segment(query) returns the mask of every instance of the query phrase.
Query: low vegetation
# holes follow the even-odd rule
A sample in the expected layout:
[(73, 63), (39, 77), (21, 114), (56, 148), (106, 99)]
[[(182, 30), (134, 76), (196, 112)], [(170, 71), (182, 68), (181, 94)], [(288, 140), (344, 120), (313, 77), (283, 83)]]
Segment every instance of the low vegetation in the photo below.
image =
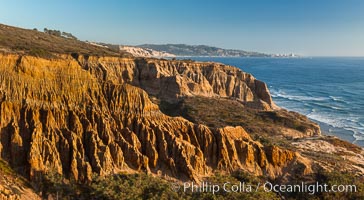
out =
[(114, 56), (130, 56), (130, 54), (115, 49), (102, 47), (94, 45), (84, 42), (78, 40), (71, 34), (66, 32), (62, 32), (58, 30), (51, 30), (45, 29), (45, 32), (41, 32), (36, 30), (31, 30), (13, 27), (5, 25), (0, 24), (0, 51), (7, 52), (14, 52), (22, 54), (29, 54), (35, 56), (48, 58), (55, 53), (58, 54), (68, 54), (75, 53), (87, 55)]
[(261, 111), (248, 108), (238, 101), (225, 98), (190, 97), (188, 97), (176, 104), (172, 104), (163, 101), (159, 102), (156, 102), (164, 113), (171, 116), (181, 116), (195, 123), (204, 124), (212, 128), (219, 128), (227, 126), (241, 126), (249, 132), (253, 139), (258, 140), (262, 143), (268, 145), (276, 145), (289, 147), (289, 142), (284, 138), (282, 136), (280, 128), (290, 128), (299, 131), (304, 131), (312, 125), (306, 123), (308, 119), (304, 119), (299, 115), (295, 113), (282, 110), (278, 112), (274, 111)]
[(329, 172), (325, 171), (319, 171), (316, 175), (317, 181), (323, 183), (327, 183), (330, 187), (334, 185), (355, 185), (357, 191), (355, 192), (331, 192), (327, 193), (323, 192), (317, 194), (317, 196), (321, 199), (327, 200), (332, 199), (364, 199), (364, 177), (357, 177), (352, 174), (348, 173), (344, 173), (336, 171)]
[[(45, 198), (51, 197), (61, 199), (106, 199), (110, 200), (125, 199), (202, 199), (210, 200), (217, 199), (273, 199), (282, 199), (291, 200), (300, 199), (304, 200), (321, 199), (327, 200), (332, 199), (364, 199), (364, 179), (345, 173), (319, 171), (319, 172), (308, 177), (300, 177), (285, 184), (296, 184), (300, 185), (303, 180), (307, 184), (316, 184), (316, 180), (318, 184), (327, 184), (329, 188), (334, 185), (356, 185), (357, 192), (317, 192), (313, 194), (306, 192), (296, 192), (277, 193), (269, 191), (264, 191), (263, 184), (268, 181), (274, 184), (279, 184), (279, 180), (269, 180), (263, 177), (255, 177), (243, 171), (236, 171), (229, 175), (217, 173), (213, 176), (204, 179), (203, 182), (210, 185), (205, 186), (203, 190), (196, 189), (193, 191), (189, 188), (184, 189), (183, 183), (165, 179), (160, 177), (156, 177), (142, 173), (136, 174), (126, 174), (122, 173), (104, 177), (98, 176), (94, 176), (92, 182), (85, 184), (80, 184), (73, 181), (69, 181), (54, 173), (45, 175), (43, 179), (43, 185), (38, 192)], [(239, 190), (235, 192), (222, 190), (224, 182), (229, 184), (228, 190), (231, 189), (230, 185), (238, 185), (243, 182), (245, 186), (240, 186)], [(212, 192), (211, 185), (219, 185), (220, 189), (214, 193)], [(260, 186), (256, 191), (256, 185)], [(251, 186), (251, 190), (247, 189)]]
[[(104, 177), (94, 176), (94, 180), (87, 184), (79, 184), (73, 181), (69, 181), (63, 178), (59, 175), (55, 173), (50, 173), (44, 176), (41, 188), (38, 192), (42, 194), (43, 198), (51, 197), (61, 199), (107, 199), (111, 200), (128, 199), (202, 199), (249, 199), (278, 199), (278, 196), (274, 193), (270, 192), (266, 192), (261, 189), (250, 192), (227, 192), (222, 189), (213, 194), (211, 190), (207, 191), (192, 191), (189, 189), (183, 190), (183, 183), (164, 179), (141, 173), (137, 174), (125, 174), (121, 173)], [(232, 184), (237, 184), (241, 181), (247, 184), (256, 184), (261, 181), (258, 178), (252, 177), (248, 174), (243, 172), (237, 172), (229, 176), (217, 173), (216, 175), (205, 179), (204, 182), (211, 184), (219, 184), (222, 188), (223, 183), (229, 182)]]

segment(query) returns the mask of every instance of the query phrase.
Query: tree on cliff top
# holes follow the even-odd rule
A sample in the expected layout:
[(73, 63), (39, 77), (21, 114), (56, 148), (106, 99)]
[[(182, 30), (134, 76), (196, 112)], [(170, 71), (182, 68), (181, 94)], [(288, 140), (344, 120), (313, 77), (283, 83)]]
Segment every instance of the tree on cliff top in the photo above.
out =
[(63, 37), (77, 40), (77, 37), (76, 37), (70, 33), (66, 32), (62, 32), (59, 30), (53, 30), (45, 28), (44, 27), (44, 32), (48, 34), (60, 37)]

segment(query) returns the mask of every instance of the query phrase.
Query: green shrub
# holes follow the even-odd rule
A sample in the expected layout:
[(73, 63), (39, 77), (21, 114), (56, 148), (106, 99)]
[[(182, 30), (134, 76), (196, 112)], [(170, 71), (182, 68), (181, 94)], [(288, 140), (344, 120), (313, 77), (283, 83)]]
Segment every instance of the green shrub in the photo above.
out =
[(52, 58), (54, 57), (53, 54), (44, 49), (38, 48), (32, 48), (31, 50), (30, 48), (29, 55), (37, 57), (46, 58)]

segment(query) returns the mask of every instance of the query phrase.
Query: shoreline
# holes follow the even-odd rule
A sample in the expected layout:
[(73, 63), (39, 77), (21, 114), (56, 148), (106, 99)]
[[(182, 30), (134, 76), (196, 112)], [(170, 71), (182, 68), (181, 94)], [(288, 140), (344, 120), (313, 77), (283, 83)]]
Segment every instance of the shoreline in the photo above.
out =
[[(347, 128), (341, 127), (337, 127), (318, 120), (309, 117), (306, 112), (302, 112), (291, 108), (288, 108), (282, 104), (278, 103), (271, 92), (272, 99), (278, 106), (287, 110), (296, 112), (306, 116), (310, 120), (316, 123), (320, 126), (322, 134), (330, 136), (335, 136), (341, 139), (364, 148), (364, 140), (359, 139), (355, 138), (358, 136), (362, 137), (361, 132), (353, 127)], [(207, 62), (206, 58), (211, 58), (211, 61), (225, 64), (229, 64), (238, 68), (244, 71), (247, 71), (242, 68), (243, 67), (239, 67), (238, 63), (232, 63), (224, 62), (221, 60), (214, 60), (217, 58), (239, 58), (235, 57), (203, 56), (196, 56), (192, 57), (188, 56), (178, 56), (177, 59), (189, 58), (198, 61)], [(334, 59), (338, 57), (293, 57), (287, 58), (278, 57), (274, 58), (270, 57), (258, 57), (259, 59), (299, 59), (322, 58), (329, 58)], [(256, 57), (239, 57), (246, 59), (253, 59), (258, 58)], [(347, 58), (352, 58), (350, 57), (344, 57)], [(252, 74), (252, 72), (247, 72)], [(347, 130), (352, 129), (354, 130)]]
[(364, 148), (364, 140), (355, 140), (357, 139), (353, 136), (354, 134), (354, 132), (352, 131), (346, 130), (342, 128), (334, 127), (333, 126), (316, 120), (309, 118), (312, 121), (316, 123), (320, 126), (322, 134), (322, 135), (335, 136), (341, 139)]

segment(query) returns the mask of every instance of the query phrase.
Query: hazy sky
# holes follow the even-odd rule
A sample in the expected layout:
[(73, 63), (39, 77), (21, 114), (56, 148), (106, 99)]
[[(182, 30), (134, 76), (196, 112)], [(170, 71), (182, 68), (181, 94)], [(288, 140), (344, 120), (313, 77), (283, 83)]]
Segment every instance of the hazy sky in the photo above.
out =
[(45, 27), (73, 33), (82, 40), (97, 41), (120, 44), (169, 43), (203, 44), (226, 48), (240, 49), (271, 53), (287, 53), (291, 52), (309, 56), (364, 56), (364, 0), (239, 0), (138, 0), (61, 0), (57, 1), (49, 0), (2, 0), (0, 8), (0, 23), (27, 28), (37, 28), (41, 30)]

